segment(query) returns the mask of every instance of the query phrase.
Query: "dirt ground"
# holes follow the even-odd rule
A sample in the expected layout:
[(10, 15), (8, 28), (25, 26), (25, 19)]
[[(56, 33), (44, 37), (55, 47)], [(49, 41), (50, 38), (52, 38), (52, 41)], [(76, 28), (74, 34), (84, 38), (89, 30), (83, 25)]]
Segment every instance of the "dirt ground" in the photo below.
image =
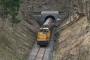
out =
[(25, 60), (25, 59), (28, 55), (30, 51), (30, 49), (31, 49), (33, 45), (36, 40), (37, 32), (39, 27), (37, 23), (34, 21), (30, 20), (30, 23), (32, 24), (30, 24), (24, 20), (22, 21), (20, 21), (22, 22), (18, 24), (14, 24), (12, 27), (12, 23), (8, 20), (7, 19), (4, 23), (4, 27), (3, 24), (2, 20), (0, 20), (0, 60)]
[[(86, 17), (84, 17), (80, 19), (75, 23), (65, 29), (61, 31), (58, 40), (57, 38), (58, 44), (58, 49), (56, 49), (57, 51), (55, 57), (55, 59), (53, 60), (90, 60), (90, 56), (89, 58), (90, 54), (90, 26), (88, 25)], [(65, 23), (64, 21), (64, 24), (63, 24), (57, 28), (57, 30), (61, 28), (59, 27), (65, 26), (63, 25), (68, 24), (66, 23), (70, 21), (68, 19)]]

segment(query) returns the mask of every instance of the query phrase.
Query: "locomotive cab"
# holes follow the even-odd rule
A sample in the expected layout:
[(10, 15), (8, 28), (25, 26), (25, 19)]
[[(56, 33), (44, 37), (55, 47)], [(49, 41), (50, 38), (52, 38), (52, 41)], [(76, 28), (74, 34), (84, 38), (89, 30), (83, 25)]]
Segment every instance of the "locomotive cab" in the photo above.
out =
[(48, 45), (50, 37), (50, 30), (47, 28), (40, 28), (40, 30), (39, 30), (37, 38), (39, 38), (37, 40), (37, 44), (40, 45)]

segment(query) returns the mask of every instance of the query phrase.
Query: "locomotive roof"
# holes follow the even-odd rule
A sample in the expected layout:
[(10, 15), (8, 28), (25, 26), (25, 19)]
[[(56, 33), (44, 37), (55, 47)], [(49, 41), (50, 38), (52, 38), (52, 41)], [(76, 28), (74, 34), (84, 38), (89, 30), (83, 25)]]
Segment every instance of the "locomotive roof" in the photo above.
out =
[(39, 28), (42, 29), (49, 29), (47, 28)]

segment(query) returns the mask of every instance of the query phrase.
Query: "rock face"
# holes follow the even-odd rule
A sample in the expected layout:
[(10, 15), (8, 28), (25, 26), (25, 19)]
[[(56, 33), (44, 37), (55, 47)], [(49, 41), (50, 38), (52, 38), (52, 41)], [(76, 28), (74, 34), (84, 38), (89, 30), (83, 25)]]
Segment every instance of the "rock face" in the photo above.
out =
[[(84, 17), (82, 18), (72, 25), (61, 31), (58, 39), (58, 47), (56, 55), (55, 60), (90, 60), (89, 56), (90, 54), (90, 25), (89, 27), (87, 21), (86, 17)], [(65, 21), (64, 24), (63, 24), (57, 28), (57, 30), (61, 28), (60, 27), (65, 25), (65, 23), (66, 25), (68, 21), (69, 23), (69, 19), (66, 23)]]
[[(27, 3), (26, 6), (29, 12), (30, 11), (30, 12), (41, 12), (41, 11), (66, 11), (68, 7), (68, 6), (66, 6), (67, 5), (67, 1), (65, 0), (62, 1), (62, 0), (29, 0), (26, 2), (26, 0), (24, 0), (24, 3)], [(66, 4), (66, 5), (65, 4)]]

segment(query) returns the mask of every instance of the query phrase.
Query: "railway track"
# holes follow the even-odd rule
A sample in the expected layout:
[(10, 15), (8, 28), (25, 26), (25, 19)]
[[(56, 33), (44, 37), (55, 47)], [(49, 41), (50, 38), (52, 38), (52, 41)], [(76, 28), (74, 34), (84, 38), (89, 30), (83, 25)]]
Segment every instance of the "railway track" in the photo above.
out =
[(54, 27), (52, 34), (50, 42), (48, 46), (46, 47), (41, 47), (37, 45), (37, 42), (32, 49), (32, 50), (27, 60), (52, 60), (53, 56), (53, 51), (54, 39), (54, 32), (55, 28)]
[(36, 45), (35, 44), (34, 48), (33, 48), (31, 53), (28, 59), (26, 60), (44, 60), (45, 55), (47, 48), (45, 47), (40, 47)]
[(39, 48), (34, 59), (35, 60), (43, 60), (46, 50), (46, 48), (40, 48), (39, 46)]

